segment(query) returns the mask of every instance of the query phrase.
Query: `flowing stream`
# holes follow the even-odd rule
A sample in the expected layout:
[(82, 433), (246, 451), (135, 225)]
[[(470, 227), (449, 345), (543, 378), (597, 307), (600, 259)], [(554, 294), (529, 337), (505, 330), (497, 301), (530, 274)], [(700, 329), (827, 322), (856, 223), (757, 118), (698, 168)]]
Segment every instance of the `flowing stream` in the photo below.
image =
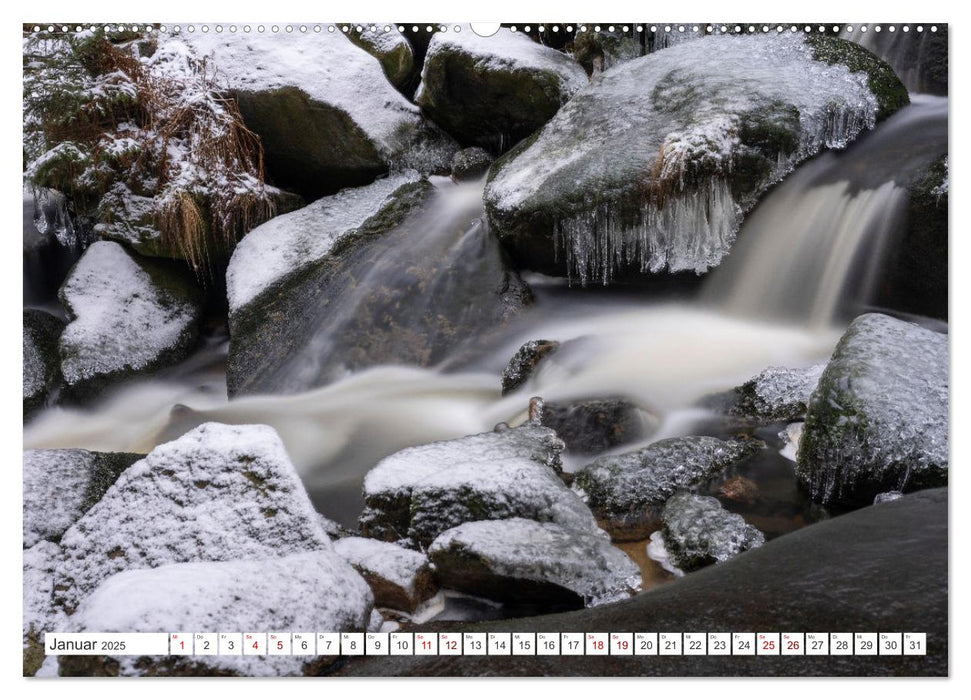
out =
[[(649, 440), (692, 433), (713, 422), (713, 415), (696, 406), (705, 395), (730, 389), (772, 365), (802, 367), (827, 360), (851, 312), (866, 305), (868, 272), (893, 242), (905, 196), (896, 177), (927, 162), (940, 138), (946, 144), (947, 98), (920, 98), (843, 153), (822, 155), (801, 167), (765, 198), (743, 227), (734, 250), (705, 284), (699, 298), (657, 301), (641, 293), (575, 289), (545, 278), (529, 278), (536, 302), (500, 331), (490, 327), (461, 347), (475, 346), (475, 353), (445, 358), (434, 368), (386, 364), (354, 371), (320, 388), (295, 394), (226, 398), (225, 372), (226, 338), (214, 338), (190, 360), (153, 377), (119, 386), (94, 406), (48, 408), (24, 427), (24, 448), (78, 447), (96, 450), (145, 452), (205, 421), (270, 424), (279, 432), (318, 509), (327, 516), (353, 526), (362, 505), (360, 493), (363, 476), (383, 457), (406, 446), (486, 431), (502, 420), (514, 424), (524, 420), (530, 395), (555, 400), (621, 395), (630, 398), (656, 417), (658, 428)], [(478, 190), (439, 182), (438, 201), (429, 214), (464, 224), (438, 227), (439, 236), (415, 242), (408, 259), (430, 258), (442, 261), (432, 281), (401, 301), (402, 321), (421, 327), (420, 294), (456, 294), (455, 264), (472, 271), (477, 251), (492, 256)], [(328, 343), (351, 326), (372, 285), (396, 287), (403, 268), (385, 255), (321, 326), (316, 342)], [(564, 343), (523, 388), (501, 397), (500, 372), (520, 344), (539, 337)], [(318, 372), (299, 360), (293, 372)], [(568, 455), (568, 469), (584, 462)], [(770, 471), (767, 482), (780, 477), (777, 466)], [(791, 475), (782, 491), (794, 492)]]

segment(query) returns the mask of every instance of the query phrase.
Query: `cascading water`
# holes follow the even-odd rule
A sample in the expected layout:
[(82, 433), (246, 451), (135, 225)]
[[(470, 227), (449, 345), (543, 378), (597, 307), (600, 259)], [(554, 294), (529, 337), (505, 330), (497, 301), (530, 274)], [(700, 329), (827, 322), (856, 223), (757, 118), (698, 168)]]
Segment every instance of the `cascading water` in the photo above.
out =
[(706, 283), (703, 300), (736, 315), (802, 321), (822, 328), (867, 304), (875, 275), (906, 220), (907, 191), (903, 187), (909, 175), (932, 162), (947, 149), (947, 98), (916, 96), (912, 105), (900, 111), (874, 132), (862, 138), (843, 153), (826, 153), (799, 169), (765, 199), (744, 223), (732, 252)]
[[(787, 182), (770, 194), (742, 232), (736, 248), (712, 279), (702, 302), (659, 303), (634, 294), (572, 288), (541, 278), (531, 279), (536, 302), (502, 330), (487, 322), (438, 354), (440, 367), (381, 366), (366, 368), (345, 365), (342, 376), (321, 388), (285, 395), (226, 398), (224, 375), (214, 369), (226, 348), (209, 348), (206, 362), (174, 368), (164, 375), (123, 385), (92, 406), (47, 408), (24, 427), (25, 448), (76, 447), (109, 451), (147, 451), (207, 421), (269, 424), (279, 432), (319, 511), (352, 527), (360, 510), (362, 477), (383, 457), (406, 446), (490, 430), (498, 421), (521, 422), (533, 394), (554, 402), (601, 396), (625, 396), (658, 418), (659, 429), (648, 440), (693, 433), (710, 415), (696, 405), (701, 397), (736, 386), (771, 365), (802, 367), (826, 361), (843, 328), (837, 324), (806, 325), (814, 310), (842, 306), (843, 279), (856, 273), (853, 260), (891, 216), (885, 208), (898, 197), (895, 175), (936, 157), (933, 150), (946, 141), (946, 100), (919, 100), (842, 155), (824, 155), (798, 169)], [(319, 321), (314, 352), (294, 359), (286, 373), (317, 372), (319, 357), (334, 356), (335, 343), (356, 344), (370, 325), (381, 331), (372, 307), (375, 289), (390, 290), (396, 322), (424, 334), (424, 301), (435, 295), (452, 297), (461, 313), (475, 314), (475, 286), (497, 277), (499, 248), (481, 218), (479, 185), (455, 186), (441, 183), (436, 201), (396, 238), (389, 237)], [(538, 338), (556, 339), (564, 344), (522, 388), (501, 397), (500, 371), (521, 343)], [(775, 313), (761, 305), (761, 297), (790, 299), (786, 284), (802, 268), (830, 271), (826, 282), (816, 279), (796, 283), (801, 295), (811, 300), (804, 309), (782, 302)], [(420, 285), (407, 275), (410, 264), (436, 270)], [(743, 292), (747, 285), (769, 279), (772, 292)], [(825, 211), (827, 226), (804, 224)], [(737, 292), (740, 299), (755, 299), (735, 306), (723, 303)], [(795, 493), (789, 466), (786, 488)]]

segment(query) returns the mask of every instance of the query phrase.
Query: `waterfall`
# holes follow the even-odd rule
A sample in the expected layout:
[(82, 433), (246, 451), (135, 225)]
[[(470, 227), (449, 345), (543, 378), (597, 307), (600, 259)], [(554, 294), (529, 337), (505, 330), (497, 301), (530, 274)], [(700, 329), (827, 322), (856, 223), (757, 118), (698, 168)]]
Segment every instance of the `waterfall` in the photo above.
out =
[(826, 153), (800, 168), (760, 203), (744, 224), (731, 253), (704, 284), (703, 300), (738, 315), (801, 322), (821, 327), (854, 313), (869, 300), (875, 276), (906, 221), (907, 178), (947, 150), (947, 99), (916, 95), (912, 104), (842, 153)]

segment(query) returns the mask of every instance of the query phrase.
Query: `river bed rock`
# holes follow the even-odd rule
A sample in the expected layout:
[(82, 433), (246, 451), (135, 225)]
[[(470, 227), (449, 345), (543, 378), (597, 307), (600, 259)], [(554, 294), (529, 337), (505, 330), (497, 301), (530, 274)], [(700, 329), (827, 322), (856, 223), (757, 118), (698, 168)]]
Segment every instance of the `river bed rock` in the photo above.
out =
[(661, 514), (662, 532), (665, 548), (672, 562), (682, 571), (693, 571), (708, 565), (727, 561), (742, 552), (762, 545), (765, 541), (764, 534), (750, 525), (739, 515), (726, 511), (716, 498), (685, 493), (676, 495), (667, 501)]
[(765, 190), (822, 148), (841, 148), (908, 101), (907, 93), (888, 65), (857, 45), (830, 37), (773, 35), (759, 36), (717, 36), (682, 44), (630, 61), (602, 74), (570, 100), (542, 130), (528, 138), (493, 165), (485, 198), (491, 224), (518, 266), (584, 283), (610, 284), (616, 277), (683, 271), (702, 273), (717, 265), (730, 249), (744, 214)]
[(432, 597), (438, 589), (434, 574), (425, 554), (383, 541), (360, 537), (346, 537), (334, 543), (334, 550), (359, 572), (371, 588), (377, 606), (412, 613), (425, 601)]
[(48, 313), (34, 309), (23, 310), (23, 411), (25, 418), (44, 406), (48, 401), (60, 382), (60, 359), (58, 349), (58, 339), (65, 326), (63, 321)]
[(541, 424), (554, 430), (562, 437), (569, 451), (578, 454), (598, 454), (627, 443), (635, 442), (649, 435), (656, 426), (656, 419), (627, 399), (616, 397), (577, 400), (570, 402), (544, 402)]
[(453, 158), (451, 174), (453, 180), (458, 181), (474, 180), (480, 178), (486, 174), (494, 159), (487, 151), (478, 147), (470, 147), (457, 152)]
[(62, 373), (67, 391), (75, 398), (90, 398), (110, 384), (172, 364), (186, 357), (196, 343), (201, 312), (199, 291), (187, 271), (173, 264), (141, 258), (129, 253), (119, 243), (100, 241), (89, 246), (58, 293), (70, 319), (59, 340)]
[(658, 525), (662, 510), (667, 500), (680, 490), (706, 483), (729, 466), (735, 464), (765, 446), (761, 441), (724, 441), (705, 435), (661, 440), (636, 451), (599, 458), (576, 473), (572, 487), (592, 509), (598, 520), (616, 541), (644, 540)]
[(533, 41), (524, 35), (501, 29), (497, 34), (484, 38), (471, 31), (435, 33), (430, 42), (422, 71), (422, 81), (415, 98), (423, 112), (463, 144), (483, 147), (496, 152), (502, 152), (544, 124), (578, 90), (587, 84), (587, 77), (580, 65), (567, 55)]
[(542, 360), (557, 350), (560, 346), (559, 341), (543, 340), (533, 340), (525, 343), (520, 347), (509, 361), (506, 367), (503, 371), (501, 380), (502, 394), (504, 395), (517, 389), (528, 381)]
[(948, 481), (948, 414), (949, 368), (948, 336), (881, 314), (864, 314), (853, 321), (840, 340), (810, 402), (798, 449), (797, 476), (815, 500), (825, 503), (871, 504), (877, 493), (893, 490), (905, 492), (945, 485)]
[(748, 382), (734, 389), (735, 402), (729, 411), (733, 414), (773, 422), (778, 421), (795, 422), (804, 418), (811, 395), (815, 389), (826, 365), (820, 364), (806, 368), (794, 369), (779, 367), (769, 367)]
[(465, 522), (519, 517), (554, 523), (579, 531), (598, 532), (594, 517), (580, 499), (566, 487), (558, 475), (563, 444), (553, 431), (536, 425), (526, 426), (408, 448), (386, 458), (367, 474), (364, 484), (365, 510), (361, 517), (362, 535), (388, 541), (397, 540), (426, 547), (442, 532)]
[(551, 523), (519, 518), (469, 522), (443, 532), (429, 547), (428, 553), (444, 586), (489, 599), (525, 605), (535, 605), (544, 610), (566, 609), (601, 604), (625, 598), (640, 588), (641, 578), (637, 565), (623, 552), (613, 547), (602, 533), (580, 532)]

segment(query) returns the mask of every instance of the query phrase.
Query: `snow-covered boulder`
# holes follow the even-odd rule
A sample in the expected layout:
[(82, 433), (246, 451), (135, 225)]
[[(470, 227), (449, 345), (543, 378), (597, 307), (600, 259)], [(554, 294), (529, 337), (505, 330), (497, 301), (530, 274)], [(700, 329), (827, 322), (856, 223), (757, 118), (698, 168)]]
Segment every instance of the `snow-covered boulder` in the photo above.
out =
[(945, 485), (948, 481), (948, 417), (949, 363), (948, 336), (881, 314), (866, 314), (855, 319), (841, 338), (810, 402), (798, 450), (797, 476), (816, 501), (856, 504), (871, 503), (878, 493), (893, 490), (905, 492)]
[(766, 446), (760, 441), (724, 441), (705, 435), (661, 440), (636, 451), (599, 458), (578, 472), (573, 483), (573, 489), (583, 497), (605, 529), (618, 541), (645, 539), (657, 526), (661, 511), (667, 500), (680, 490), (706, 483), (727, 468)]
[[(414, 53), (410, 43), (398, 29), (396, 22), (364, 25), (364, 32), (352, 31), (347, 34), (351, 42), (376, 58), (380, 63), (389, 82), (399, 89), (406, 87), (415, 70)], [(375, 26), (372, 32), (370, 26)]]
[(92, 452), (80, 449), (58, 449), (54, 450), (25, 450), (23, 456), (23, 548), (31, 547), (43, 540), (56, 540), (92, 506), (97, 503), (122, 472), (143, 456), (138, 454)]
[(347, 189), (254, 229), (236, 248), (227, 273), (231, 338), (227, 377), (229, 393), (294, 393), (325, 385), (358, 370), (381, 364), (431, 366), (458, 356), (460, 348), (507, 322), (532, 300), (528, 288), (511, 267), (499, 244), (482, 221), (480, 186), (439, 181), (437, 188), (412, 171), (394, 175), (361, 188)]
[(760, 546), (765, 542), (764, 535), (738, 515), (725, 510), (716, 498), (686, 493), (680, 493), (668, 500), (661, 514), (663, 543), (672, 563), (683, 571), (692, 571), (714, 563), (726, 561), (746, 550)]
[(438, 589), (429, 561), (424, 554), (388, 542), (360, 537), (346, 537), (334, 543), (334, 550), (359, 572), (371, 588), (377, 606), (411, 613), (423, 602), (433, 596)]
[(558, 349), (560, 345), (559, 341), (541, 340), (532, 340), (525, 343), (521, 346), (509, 361), (502, 374), (501, 383), (503, 395), (517, 389), (528, 381), (542, 360)]
[(63, 321), (48, 313), (38, 310), (31, 309), (23, 311), (23, 412), (26, 417), (46, 404), (48, 399), (60, 380), (60, 360), (58, 350), (58, 339), (65, 325)]
[[(70, 631), (83, 632), (259, 631), (364, 632), (371, 617), (373, 597), (365, 581), (335, 552), (321, 550), (255, 560), (190, 562), (120, 572), (103, 581), (81, 604), (70, 620)], [(249, 676), (300, 675), (325, 660), (314, 656), (198, 656), (190, 657), (117, 657), (120, 675), (245, 675)]]
[(236, 247), (226, 272), (227, 293), (231, 320), (248, 310), (258, 311), (260, 297), (278, 290), (295, 277), (299, 277), (334, 253), (336, 248), (346, 243), (366, 222), (380, 216), (386, 209), (398, 205), (403, 196), (421, 187), (418, 172), (411, 171), (380, 179), (364, 187), (346, 189), (336, 194), (322, 198), (296, 211), (276, 217), (249, 232)]
[(173, 563), (264, 559), (317, 550), (331, 551), (331, 544), (277, 433), (266, 425), (231, 426), (208, 422), (174, 441), (160, 445), (120, 475), (101, 500), (61, 536), (63, 560), (57, 565), (55, 579), (68, 604), (79, 601), (112, 575), (124, 570), (154, 568)]
[(334, 192), (343, 187), (366, 184), (395, 166), (417, 167), (425, 172), (446, 172), (456, 144), (423, 119), (418, 109), (390, 84), (378, 59), (353, 44), (343, 33), (197, 33), (169, 40), (187, 42), (199, 56), (207, 57), (218, 84), (236, 99), (245, 122), (262, 140), (268, 173), (275, 183), (312, 197)]
[(364, 485), (365, 509), (361, 517), (362, 533), (366, 536), (389, 541), (406, 540), (425, 547), (441, 533), (464, 522), (521, 517), (550, 522), (581, 531), (598, 532), (596, 523), (588, 508), (564, 484), (558, 474), (563, 443), (552, 430), (533, 425), (408, 448), (386, 458), (366, 475)]
[(764, 420), (789, 422), (801, 420), (805, 416), (807, 404), (821, 376), (826, 364), (819, 364), (807, 368), (797, 369), (778, 367), (769, 367), (757, 376), (734, 390), (735, 402), (731, 409), (733, 414)]
[(493, 600), (537, 606), (544, 610), (590, 606), (623, 599), (639, 589), (642, 580), (637, 565), (622, 551), (612, 546), (606, 538), (588, 531), (580, 532), (554, 524), (519, 518), (504, 520), (469, 522), (448, 530), (435, 539), (428, 553), (444, 586)]
[(471, 31), (436, 33), (429, 44), (422, 72), (422, 80), (416, 98), (423, 112), (463, 144), (481, 146), (496, 152), (504, 151), (548, 121), (572, 95), (587, 84), (588, 80), (583, 68), (567, 55), (533, 41), (524, 35), (504, 29), (486, 39)]
[(689, 41), (622, 64), (606, 72), (574, 96), (544, 128), (494, 164), (485, 196), (490, 222), (519, 266), (588, 283), (607, 284), (620, 275), (686, 271), (701, 273), (717, 265), (730, 248), (745, 211), (753, 207), (761, 193), (822, 148), (841, 148), (908, 101), (906, 91), (887, 65), (859, 46), (831, 37), (776, 35), (706, 37), (705, 41)]
[(71, 320), (60, 336), (61, 371), (66, 385), (72, 395), (82, 397), (92, 394), (110, 383), (154, 370), (183, 359), (192, 348), (197, 338), (201, 313), (198, 290), (186, 272), (166, 263), (137, 258), (115, 242), (101, 241), (90, 245), (72, 271), (58, 294)]

